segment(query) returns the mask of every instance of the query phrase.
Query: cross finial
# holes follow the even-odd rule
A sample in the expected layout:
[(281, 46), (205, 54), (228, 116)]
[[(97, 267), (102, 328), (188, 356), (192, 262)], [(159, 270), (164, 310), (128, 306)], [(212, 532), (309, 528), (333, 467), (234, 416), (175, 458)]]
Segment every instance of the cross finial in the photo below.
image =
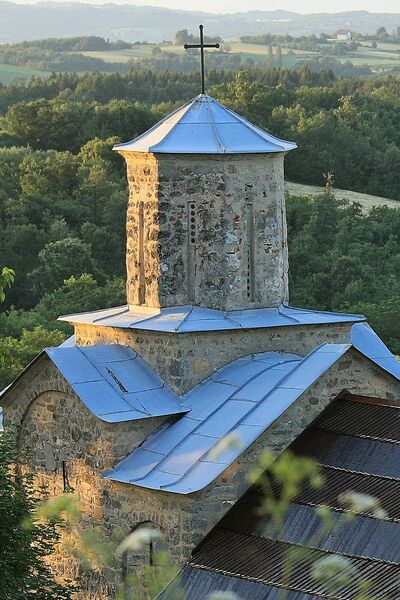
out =
[(200, 44), (185, 44), (184, 47), (186, 49), (195, 48), (201, 50), (201, 93), (205, 95), (205, 75), (204, 54), (204, 48), (220, 48), (220, 43), (212, 44), (204, 44), (204, 25), (199, 25), (200, 32)]

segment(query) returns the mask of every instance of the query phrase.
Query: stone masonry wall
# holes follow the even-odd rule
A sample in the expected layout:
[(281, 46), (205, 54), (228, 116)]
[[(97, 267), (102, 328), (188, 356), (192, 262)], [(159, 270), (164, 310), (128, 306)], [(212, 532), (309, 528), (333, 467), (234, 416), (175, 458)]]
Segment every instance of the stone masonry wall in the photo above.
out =
[[(101, 472), (141, 442), (160, 421), (108, 425), (95, 418), (82, 404), (55, 369), (43, 360), (33, 367), (33, 373), (23, 378), (9, 400), (5, 402), (5, 424), (19, 432), (20, 446), (27, 445), (32, 448), (30, 467), (37, 473), (38, 481), (48, 484), (51, 495), (63, 493), (63, 482), (60, 461), (65, 461), (69, 484), (80, 497), (86, 526), (93, 525), (103, 528), (108, 535), (118, 526), (128, 531), (144, 521), (152, 521), (162, 532), (172, 556), (181, 565), (190, 555), (192, 550), (248, 488), (247, 475), (264, 449), (271, 449), (276, 455), (284, 450), (341, 391), (346, 390), (352, 393), (383, 398), (398, 404), (400, 397), (400, 385), (352, 348), (308, 390), (232, 465), (204, 491), (187, 496), (151, 491), (101, 478)], [(114, 583), (121, 573), (117, 572), (96, 573), (84, 580), (84, 588), (78, 600), (103, 600), (113, 597)], [(53, 568), (58, 576), (76, 577), (81, 572), (77, 563), (61, 548), (54, 558)]]
[(130, 191), (127, 218), (127, 293), (129, 306), (163, 307), (190, 304), (226, 310), (260, 307), (275, 307), (288, 300), (288, 260), (283, 168), (284, 154), (256, 155), (158, 155), (120, 151), (127, 163), (127, 172)]
[[(111, 468), (142, 442), (164, 419), (157, 418), (133, 422), (108, 424), (95, 417), (83, 404), (49, 360), (43, 357), (25, 374), (11, 398), (4, 401), (4, 426), (15, 434), (19, 448), (28, 452), (27, 463), (24, 468), (35, 473), (35, 485), (38, 490), (44, 485), (50, 497), (59, 496), (69, 487), (78, 495), (83, 527), (97, 527), (104, 531), (106, 536), (111, 535), (114, 528), (115, 520), (110, 524), (107, 515), (111, 500), (113, 508), (118, 504), (112, 489), (114, 484), (102, 478), (101, 473)], [(57, 578), (76, 580), (83, 575), (81, 564), (68, 553), (65, 544), (75, 540), (77, 535), (67, 530), (61, 530), (62, 540), (51, 560), (52, 569)], [(78, 596), (80, 600), (101, 600), (113, 597), (114, 581), (120, 574), (109, 572), (105, 574), (98, 571), (90, 575), (84, 574), (84, 591)], [(138, 522), (131, 518), (132, 509), (119, 520), (118, 527), (124, 527), (127, 533)]]
[(132, 347), (165, 381), (172, 390), (181, 395), (222, 367), (236, 359), (254, 353), (268, 351), (281, 351), (305, 356), (321, 343), (349, 343), (351, 324), (347, 323), (325, 325), (290, 326), (260, 329), (188, 333), (171, 333), (121, 329), (83, 324), (75, 325), (76, 343), (80, 345), (91, 345), (119, 343)]

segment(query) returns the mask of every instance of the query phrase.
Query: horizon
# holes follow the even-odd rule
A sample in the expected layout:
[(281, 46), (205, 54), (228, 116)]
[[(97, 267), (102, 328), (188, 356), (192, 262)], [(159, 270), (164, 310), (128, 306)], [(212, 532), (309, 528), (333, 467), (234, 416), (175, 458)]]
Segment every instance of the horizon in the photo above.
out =
[(287, 0), (284, 5), (275, 0), (245, 0), (203, 0), (201, 8), (188, 6), (189, 2), (184, 0), (142, 0), (138, 1), (116, 0), (63, 0), (0, 0), (6, 2), (22, 5), (71, 4), (84, 4), (96, 6), (115, 4), (119, 6), (123, 5), (141, 7), (166, 8), (173, 10), (182, 10), (188, 12), (206, 12), (220, 15), (224, 14), (245, 13), (252, 11), (270, 12), (275, 11), (286, 11), (304, 15), (308, 15), (325, 13), (334, 14), (355, 12), (384, 13), (400, 14), (398, 0), (385, 0), (384, 5), (377, 0), (354, 0), (350, 10), (347, 0), (337, 0), (335, 10), (332, 10), (332, 3), (327, 0), (319, 0), (317, 10), (307, 11), (308, 2), (304, 0)]

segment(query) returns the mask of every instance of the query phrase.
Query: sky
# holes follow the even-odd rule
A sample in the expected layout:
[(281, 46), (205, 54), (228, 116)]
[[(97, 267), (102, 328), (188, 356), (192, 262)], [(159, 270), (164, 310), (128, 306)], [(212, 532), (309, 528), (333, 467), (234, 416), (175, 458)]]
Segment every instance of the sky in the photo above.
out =
[[(113, 2), (120, 4), (144, 5), (191, 10), (200, 10), (217, 13), (234, 12), (243, 12), (256, 9), (263, 10), (271, 10), (282, 9), (302, 13), (334, 12), (360, 10), (367, 10), (371, 12), (389, 12), (400, 13), (400, 0), (333, 0), (315, 0), (311, 2), (307, 0), (49, 0), (53, 2), (64, 2), (79, 1), (83, 3), (100, 4)], [(37, 3), (37, 0), (16, 0), (20, 3)]]

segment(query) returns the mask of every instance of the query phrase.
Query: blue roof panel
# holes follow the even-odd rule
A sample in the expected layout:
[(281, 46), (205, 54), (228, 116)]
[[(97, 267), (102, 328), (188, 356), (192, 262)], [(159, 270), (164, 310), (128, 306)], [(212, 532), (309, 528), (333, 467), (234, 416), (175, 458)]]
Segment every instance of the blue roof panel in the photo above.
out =
[(74, 323), (89, 323), (102, 326), (176, 333), (183, 333), (201, 331), (213, 331), (276, 327), (315, 324), (344, 323), (352, 323), (365, 321), (365, 317), (359, 315), (306, 310), (282, 305), (277, 308), (265, 308), (227, 312), (190, 306), (155, 309), (153, 313), (149, 313), (148, 309), (131, 311), (127, 306), (85, 313), (60, 316), (59, 320)]
[[(312, 384), (349, 349), (351, 345), (337, 344), (325, 344), (304, 358), (295, 355), (276, 352), (264, 353), (236, 360), (188, 392), (182, 399), (185, 406), (191, 409), (189, 414), (180, 420), (165, 424), (138, 449), (129, 456), (129, 468), (136, 472), (135, 454), (140, 450), (138, 457), (139, 466), (143, 460), (141, 451), (150, 449), (159, 451), (159, 460), (148, 473), (138, 478), (130, 477), (131, 482), (139, 486), (185, 494), (204, 488), (243, 452), (250, 445)], [(107, 478), (121, 480), (120, 470), (127, 471), (127, 459), (105, 474)], [(171, 484), (167, 483), (165, 478), (161, 481), (156, 477), (159, 471), (181, 476)], [(224, 438), (233, 442), (224, 447)]]
[(393, 355), (384, 343), (367, 323), (356, 323), (351, 330), (351, 339), (353, 346), (378, 365), (396, 378), (400, 378), (400, 363), (397, 358)]
[(132, 406), (125, 401), (120, 394), (111, 387), (108, 382), (104, 380), (93, 382), (84, 382), (71, 384), (71, 387), (92, 413), (100, 415), (127, 413), (132, 411)]
[[(207, 486), (231, 464), (312, 385), (351, 348), (351, 344), (323, 344), (305, 357), (276, 352), (255, 354), (235, 361), (222, 369), (187, 393), (183, 399), (190, 412), (179, 420), (166, 423), (143, 444), (142, 449), (158, 450), (159, 460), (151, 463), (153, 467), (137, 479), (135, 454), (141, 449), (134, 450), (130, 457), (105, 474), (107, 478), (120, 481), (122, 477), (139, 486), (182, 494), (189, 494), (200, 490)], [(369, 327), (362, 324), (355, 324), (352, 338), (355, 348), (400, 380), (400, 366), (394, 357)], [(138, 457), (139, 467), (143, 459), (140, 451)], [(173, 479), (168, 479), (165, 473), (174, 474)], [(259, 366), (253, 369), (253, 363)]]
[(296, 143), (281, 140), (257, 127), (242, 117), (207, 95), (201, 94), (178, 109), (140, 136), (129, 142), (115, 145), (114, 150), (122, 151), (163, 153), (206, 154), (263, 153), (287, 152), (297, 147)]
[(45, 350), (50, 359), (55, 363), (57, 367), (70, 384), (87, 382), (92, 381), (92, 382), (102, 380), (103, 378), (99, 372), (88, 358), (76, 346), (72, 347), (63, 347), (61, 346), (56, 348), (49, 348)]
[(129, 347), (117, 345), (100, 345), (91, 347), (67, 347), (49, 348), (44, 351), (60, 371), (82, 401), (95, 416), (107, 422), (118, 422), (162, 416), (183, 414), (188, 411), (179, 404), (176, 396), (165, 385), (163, 380)]

